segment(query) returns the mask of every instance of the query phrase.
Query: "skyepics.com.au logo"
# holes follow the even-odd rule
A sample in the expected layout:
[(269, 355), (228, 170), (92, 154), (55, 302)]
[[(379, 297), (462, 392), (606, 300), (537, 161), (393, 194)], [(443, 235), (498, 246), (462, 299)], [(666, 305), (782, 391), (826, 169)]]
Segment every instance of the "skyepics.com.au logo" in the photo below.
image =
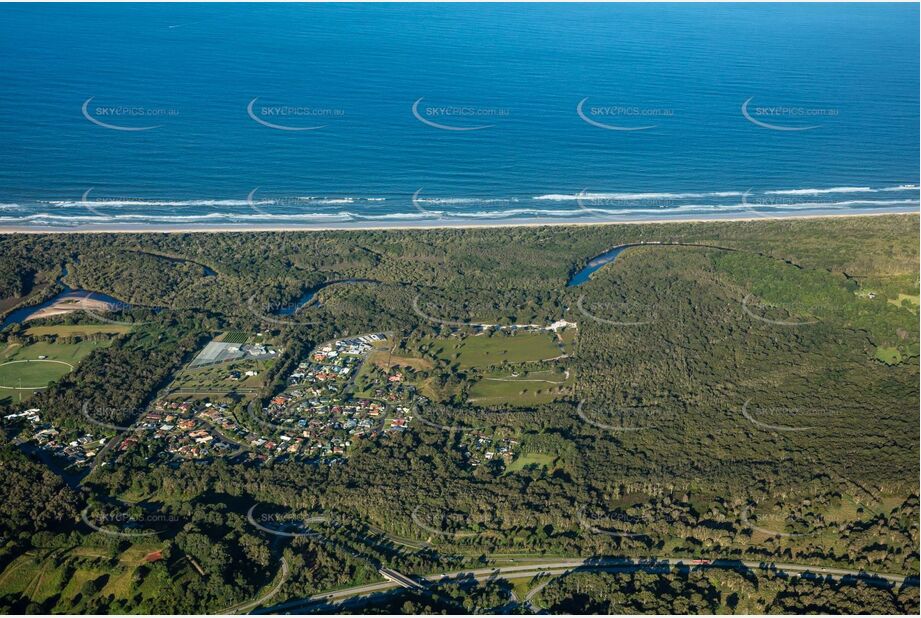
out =
[(275, 105), (265, 104), (257, 105), (259, 96), (249, 101), (246, 107), (248, 117), (262, 126), (276, 130), (294, 132), (312, 131), (327, 128), (331, 122), (343, 119), (346, 115), (345, 110), (339, 108), (321, 107), (306, 105)]
[(421, 197), (421, 194), (424, 188), (421, 187), (413, 193), (411, 201), (414, 208), (419, 212), (433, 219), (442, 219), (445, 217), (445, 213), (440, 211), (433, 211), (422, 205), (427, 202), (426, 198)]
[[(562, 319), (550, 324), (532, 323), (501, 323), (481, 320), (469, 315), (477, 311), (470, 311), (463, 307), (451, 308), (431, 300), (423, 300), (420, 292), (414, 296), (411, 305), (414, 313), (424, 320), (433, 324), (451, 327), (467, 327), (480, 331), (490, 330), (497, 331), (543, 331), (552, 333), (564, 328), (577, 326)], [(535, 304), (531, 302), (517, 304), (502, 311), (511, 315), (523, 315), (535, 309)], [(441, 317), (449, 312), (462, 314), (449, 317)], [(564, 356), (544, 360), (555, 360)], [(490, 310), (484, 309), (483, 314)]]
[(751, 188), (741, 194), (740, 204), (741, 208), (745, 213), (761, 218), (772, 218), (786, 209), (791, 209), (803, 206), (803, 198), (790, 195), (785, 195), (773, 194), (769, 192), (764, 194), (754, 194)]
[(256, 504), (249, 508), (246, 518), (249, 523), (263, 532), (277, 536), (286, 537), (299, 537), (322, 538), (321, 534), (311, 529), (311, 526), (327, 523), (329, 518), (322, 516), (306, 516), (293, 513), (260, 512), (260, 505)]
[(412, 114), (418, 121), (430, 127), (446, 131), (463, 132), (476, 131), (495, 127), (497, 122), (508, 118), (511, 114), (511, 110), (505, 107), (459, 104), (423, 105), (424, 97), (420, 97), (413, 103), (411, 108)]
[[(743, 312), (751, 318), (763, 322), (777, 326), (790, 327), (813, 325), (821, 322), (818, 318), (814, 317), (815, 307), (811, 311), (807, 311), (802, 308), (793, 309), (764, 302), (749, 293), (742, 298), (741, 304)], [(797, 316), (795, 320), (779, 315), (779, 311)]]
[(310, 319), (316, 315), (310, 313), (308, 308), (310, 304), (309, 300), (302, 300), (298, 299), (282, 301), (257, 300), (255, 293), (247, 299), (246, 304), (247, 309), (262, 322), (278, 325), (291, 326), (307, 326), (319, 324), (318, 319)]
[[(491, 209), (482, 213), (482, 214), (499, 218), (512, 218), (518, 210), (508, 208), (510, 205), (518, 203), (522, 199), (517, 197), (485, 196), (441, 197), (422, 195), (423, 188), (419, 187), (411, 196), (411, 203), (415, 210), (429, 219), (439, 220), (455, 216), (463, 219), (472, 207), (487, 208)], [(494, 208), (502, 208), (505, 210), (491, 210)], [(464, 210), (456, 210), (460, 207)]]
[[(379, 286), (383, 283), (375, 280), (353, 278), (355, 279), (342, 279), (324, 282), (306, 290), (302, 290), (298, 296), (279, 301), (264, 299), (260, 301), (255, 293), (247, 299), (245, 305), (248, 311), (262, 322), (283, 326), (301, 327), (319, 324), (331, 318), (321, 313), (325, 303), (319, 297), (320, 293), (331, 293), (335, 290), (341, 290), (335, 300), (339, 305), (339, 312), (343, 307), (358, 308), (353, 299), (342, 295), (341, 289), (345, 287), (364, 286)], [(333, 302), (328, 296), (325, 302)]]
[[(246, 407), (246, 412), (252, 421), (259, 425), (270, 432), (274, 432), (288, 430), (292, 430), (296, 427), (295, 423), (300, 415), (295, 409), (287, 408), (280, 412), (276, 412), (274, 417), (269, 417), (269, 408), (262, 408), (260, 415), (259, 400), (255, 399), (250, 402)], [(269, 439), (263, 435), (260, 439), (265, 440)], [(244, 451), (251, 449), (244, 447)], [(279, 419), (277, 420), (271, 420), (271, 418)]]
[[(753, 505), (745, 505), (740, 513), (739, 520), (742, 525), (760, 533), (771, 537), (792, 538), (797, 538), (813, 536), (821, 531), (814, 525), (808, 525), (789, 516), (781, 513), (756, 513)], [(813, 528), (804, 532), (790, 532), (786, 530), (800, 529)]]
[[(95, 125), (106, 129), (127, 132), (136, 132), (153, 130), (163, 126), (163, 121), (180, 116), (179, 108), (164, 106), (126, 105), (102, 105), (98, 103), (93, 103), (95, 97), (90, 97), (84, 101), (81, 107), (81, 111), (84, 118)], [(153, 120), (157, 124), (150, 124)]]
[(754, 97), (750, 97), (741, 104), (741, 114), (747, 121), (761, 128), (783, 132), (799, 132), (812, 130), (823, 126), (816, 120), (834, 118), (840, 114), (838, 108), (830, 107), (814, 107), (791, 105), (752, 105)]
[(102, 298), (91, 292), (86, 292), (82, 294), (76, 293), (77, 301), (76, 308), (97, 321), (109, 324), (136, 327), (144, 325), (149, 322), (138, 320), (134, 321), (128, 320), (119, 320), (112, 317), (132, 309), (131, 304), (112, 298)]
[(592, 126), (611, 131), (630, 132), (650, 130), (659, 126), (661, 120), (673, 118), (674, 110), (667, 108), (659, 108), (631, 105), (616, 104), (612, 105), (588, 105), (589, 97), (585, 97), (578, 102), (576, 109), (577, 114), (581, 120)]
[(431, 301), (422, 301), (421, 293), (415, 295), (412, 301), (412, 308), (415, 314), (424, 320), (433, 324), (454, 327), (464, 327), (487, 328), (499, 325), (485, 322), (481, 322), (463, 319), (450, 319), (438, 316), (437, 313), (443, 312), (443, 308), (436, 303)]
[(576, 307), (580, 313), (592, 321), (610, 326), (627, 327), (636, 327), (650, 324), (658, 320), (658, 313), (653, 309), (636, 303), (601, 300), (586, 300), (586, 295), (582, 294), (576, 301)]
[(111, 510), (93, 509), (86, 507), (81, 513), (81, 517), (84, 523), (97, 532), (111, 536), (126, 537), (138, 537), (155, 536), (165, 532), (170, 528), (178, 526), (182, 520), (171, 514), (144, 511), (136, 507), (129, 506), (127, 510)]
[(581, 420), (590, 425), (611, 432), (635, 432), (661, 428), (679, 422), (681, 418), (677, 411), (656, 406), (640, 406), (600, 405), (582, 400), (576, 406), (576, 414)]
[(131, 305), (122, 301), (85, 290), (65, 292), (56, 297), (56, 306), (67, 312), (78, 311), (97, 321), (109, 324), (136, 327), (144, 325), (146, 321), (119, 320), (112, 317), (132, 309)]
[(114, 420), (141, 418), (147, 410), (130, 409), (114, 406), (97, 405), (87, 401), (81, 407), (81, 413), (85, 420), (95, 425), (118, 432), (123, 432), (127, 431), (136, 432), (140, 432), (147, 429), (143, 423), (139, 423), (131, 425), (117, 424)]
[(575, 195), (575, 200), (579, 209), (589, 214), (611, 216), (636, 216), (637, 212), (646, 211), (661, 211), (677, 208), (685, 204), (684, 200), (698, 195), (703, 196), (705, 194), (655, 193), (617, 193), (591, 192), (586, 189), (583, 189)]
[(757, 428), (768, 431), (777, 432), (798, 432), (815, 430), (821, 427), (827, 427), (830, 419), (840, 415), (841, 411), (836, 409), (795, 406), (761, 405), (752, 403), (752, 399), (748, 398), (743, 404), (741, 410), (742, 416)]
[(590, 510), (581, 505), (576, 512), (577, 519), (581, 528), (595, 534), (614, 537), (635, 538), (649, 535), (654, 524), (661, 523), (671, 524), (673, 521), (668, 515), (656, 516), (647, 513), (632, 514), (622, 510), (612, 510), (599, 515), (596, 510)]
[(260, 188), (256, 187), (247, 194), (245, 203), (256, 216), (251, 218), (271, 219), (281, 217), (290, 220), (301, 220), (317, 223), (327, 223), (346, 222), (352, 220), (357, 214), (347, 209), (357, 206), (368, 206), (377, 205), (387, 199), (371, 197), (365, 198), (346, 196), (316, 196), (275, 194), (260, 192)]
[(477, 532), (469, 531), (470, 519), (469, 515), (421, 505), (417, 505), (411, 513), (411, 520), (417, 527), (429, 534), (451, 539), (460, 539), (476, 536)]
[(444, 418), (453, 412), (442, 407), (440, 411), (433, 411), (432, 406), (427, 407), (425, 413), (422, 412), (423, 407), (419, 405), (415, 405), (413, 412), (413, 418), (424, 425), (450, 433), (459, 432), (468, 432), (480, 430), (480, 428), (467, 425), (468, 424), (454, 424), (454, 420)]

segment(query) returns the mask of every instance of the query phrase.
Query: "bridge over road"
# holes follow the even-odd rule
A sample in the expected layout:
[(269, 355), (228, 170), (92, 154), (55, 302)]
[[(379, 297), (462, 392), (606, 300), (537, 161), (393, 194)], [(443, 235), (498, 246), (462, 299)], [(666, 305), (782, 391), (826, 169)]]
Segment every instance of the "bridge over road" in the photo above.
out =
[(379, 569), (379, 573), (388, 580), (404, 588), (420, 590), (424, 587), (418, 582), (409, 577), (389, 568), (384, 567)]

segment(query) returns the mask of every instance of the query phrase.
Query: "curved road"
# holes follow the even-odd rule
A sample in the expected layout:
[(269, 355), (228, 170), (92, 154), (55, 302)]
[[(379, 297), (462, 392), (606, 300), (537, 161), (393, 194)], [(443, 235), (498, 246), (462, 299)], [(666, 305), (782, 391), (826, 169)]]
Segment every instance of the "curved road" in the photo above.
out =
[(222, 615), (233, 614), (255, 608), (264, 603), (278, 593), (282, 586), (287, 580), (289, 572), (289, 568), (286, 560), (283, 556), (281, 559), (281, 570), (278, 583), (274, 586), (264, 595), (254, 600), (235, 605), (216, 613)]
[[(872, 573), (864, 571), (805, 565), (737, 560), (713, 560), (703, 564), (694, 562), (693, 558), (594, 558), (562, 560), (552, 562), (457, 571), (425, 576), (426, 583), (433, 583), (443, 580), (464, 577), (486, 580), (498, 576), (513, 578), (534, 577), (538, 575), (561, 575), (576, 569), (589, 570), (602, 570), (632, 567), (650, 569), (668, 567), (737, 569), (744, 567), (753, 570), (790, 574), (807, 573), (817, 576), (836, 578), (849, 577), (884, 580), (897, 584), (917, 585), (917, 576)], [(342, 601), (348, 598), (386, 591), (399, 586), (393, 581), (384, 581), (377, 583), (343, 589), (286, 602), (259, 611), (254, 613), (281, 613), (304, 609), (314, 605)]]

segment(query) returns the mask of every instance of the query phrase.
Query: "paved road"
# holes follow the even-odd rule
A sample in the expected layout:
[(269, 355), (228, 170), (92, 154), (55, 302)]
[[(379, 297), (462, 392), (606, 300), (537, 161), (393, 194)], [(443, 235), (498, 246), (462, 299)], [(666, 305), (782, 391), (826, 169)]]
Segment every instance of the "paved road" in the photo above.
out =
[[(754, 570), (766, 570), (786, 574), (809, 573), (818, 576), (837, 578), (846, 577), (859, 577), (863, 579), (881, 579), (897, 584), (907, 583), (917, 585), (917, 576), (908, 576), (897, 574), (880, 574), (854, 570), (784, 563), (726, 560), (714, 560), (707, 564), (694, 564), (691, 558), (595, 558), (565, 560), (536, 564), (495, 567), (429, 575), (424, 578), (429, 583), (462, 577), (484, 580), (499, 576), (507, 578), (526, 578), (541, 575), (560, 575), (576, 569), (589, 570), (601, 570), (622, 569), (631, 567), (648, 569), (680, 566), (690, 568), (717, 568), (736, 569), (744, 567)], [(338, 602), (349, 598), (390, 590), (399, 586), (394, 582), (386, 581), (343, 589), (287, 602), (264, 609), (257, 613), (282, 613), (305, 609), (315, 605)], [(529, 595), (528, 602), (533, 597)]]
[(281, 559), (281, 571), (278, 583), (264, 595), (254, 600), (233, 606), (216, 613), (221, 615), (230, 614), (234, 614), (240, 612), (244, 612), (263, 604), (277, 594), (288, 577), (289, 571), (288, 564), (283, 556)]

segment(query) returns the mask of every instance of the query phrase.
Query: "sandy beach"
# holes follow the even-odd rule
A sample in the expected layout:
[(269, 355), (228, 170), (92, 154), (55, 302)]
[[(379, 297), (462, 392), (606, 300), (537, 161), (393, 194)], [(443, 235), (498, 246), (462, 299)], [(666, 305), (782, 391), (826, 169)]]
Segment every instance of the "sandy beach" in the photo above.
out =
[(80, 310), (86, 310), (104, 312), (111, 310), (110, 304), (104, 301), (89, 297), (83, 298), (65, 297), (49, 306), (37, 310), (26, 317), (23, 321), (27, 321), (71, 313)]
[(850, 211), (838, 213), (820, 212), (809, 212), (771, 216), (740, 216), (736, 213), (723, 216), (714, 215), (709, 217), (625, 218), (617, 220), (603, 219), (579, 221), (562, 221), (558, 219), (544, 219), (489, 221), (474, 220), (402, 222), (397, 224), (385, 222), (355, 222), (336, 224), (251, 225), (247, 224), (191, 225), (123, 225), (77, 226), (70, 228), (0, 227), (0, 234), (45, 234), (148, 233), (180, 234), (191, 233), (246, 233), (295, 232), (421, 230), (526, 227), (585, 227), (590, 226), (706, 223), (721, 222), (758, 222), (863, 217), (919, 215), (919, 209), (900, 210), (881, 212)]

